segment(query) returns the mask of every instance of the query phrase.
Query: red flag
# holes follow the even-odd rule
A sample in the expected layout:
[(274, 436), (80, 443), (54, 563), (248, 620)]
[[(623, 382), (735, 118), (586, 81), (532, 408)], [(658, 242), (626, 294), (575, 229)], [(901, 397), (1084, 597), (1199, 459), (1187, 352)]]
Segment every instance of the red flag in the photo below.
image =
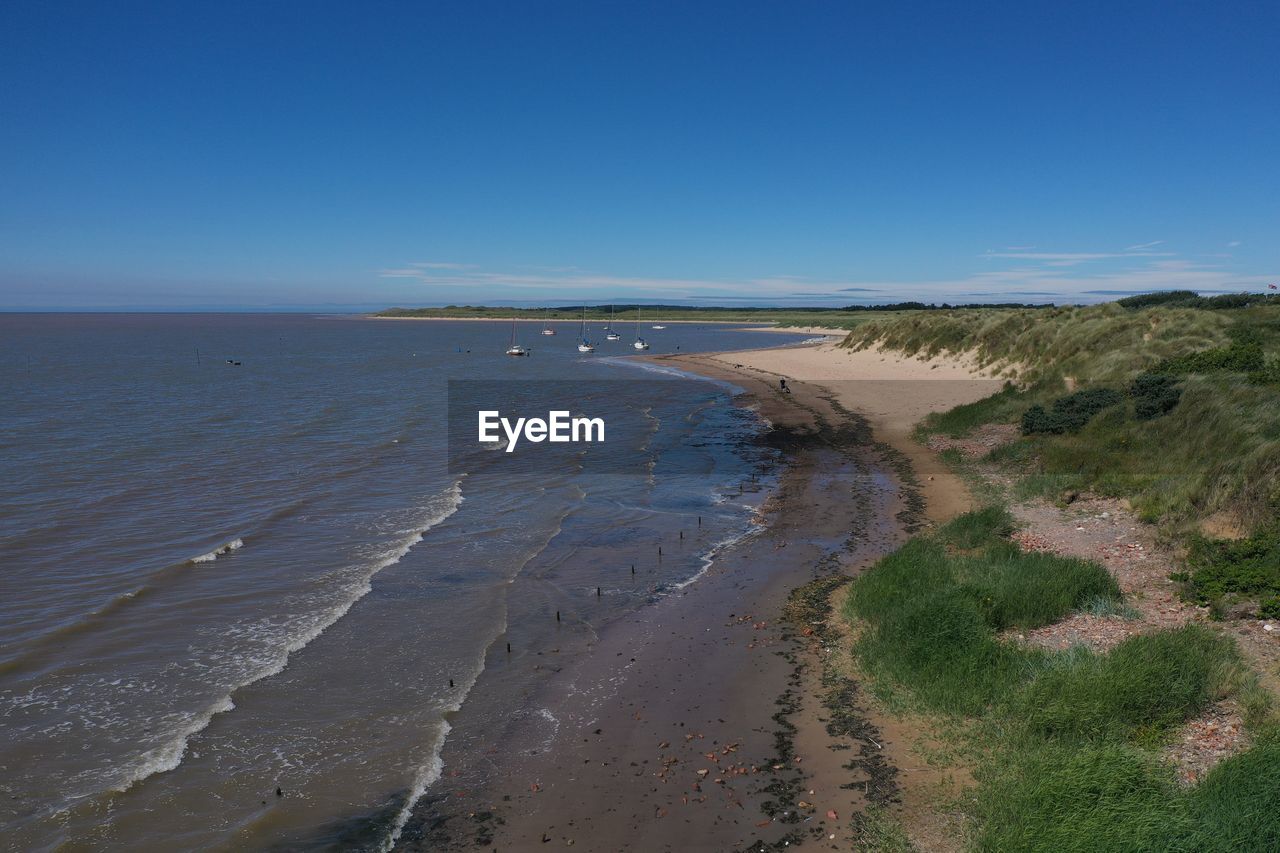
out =
[(1278, 289), (1276, 284), (1271, 284), (1267, 286), (1270, 287), (1268, 288), (1272, 290), (1276, 290)]

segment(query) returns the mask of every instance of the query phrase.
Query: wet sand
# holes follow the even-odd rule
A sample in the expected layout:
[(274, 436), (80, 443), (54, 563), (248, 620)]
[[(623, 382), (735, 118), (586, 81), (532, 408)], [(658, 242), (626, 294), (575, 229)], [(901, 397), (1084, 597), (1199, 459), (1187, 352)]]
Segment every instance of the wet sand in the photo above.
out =
[[(465, 710), (458, 715), (443, 756), (445, 774), (416, 809), (400, 840), (401, 848), (421, 850), (475, 849), (510, 850), (571, 846), (585, 850), (772, 850), (807, 841), (846, 850), (853, 842), (858, 814), (868, 801), (889, 802), (896, 794), (893, 770), (882, 760), (878, 732), (857, 711), (856, 684), (821, 685), (821, 612), (831, 587), (900, 543), (917, 500), (894, 475), (894, 454), (875, 444), (864, 421), (845, 410), (826, 389), (798, 381), (786, 395), (773, 382), (720, 364), (679, 365), (730, 380), (748, 391), (735, 402), (756, 407), (774, 426), (767, 439), (787, 457), (777, 492), (762, 509), (764, 524), (756, 534), (723, 551), (702, 578), (609, 625), (572, 628), (589, 633), (586, 651), (563, 658), (558, 649), (545, 649), (515, 665), (535, 666), (546, 677), (526, 698), (521, 711), (502, 721), (469, 720)], [(840, 710), (835, 716), (820, 703), (824, 693), (835, 691)], [(690, 519), (685, 539), (696, 548), (696, 519)], [(496, 647), (489, 655), (497, 668), (506, 651)]]

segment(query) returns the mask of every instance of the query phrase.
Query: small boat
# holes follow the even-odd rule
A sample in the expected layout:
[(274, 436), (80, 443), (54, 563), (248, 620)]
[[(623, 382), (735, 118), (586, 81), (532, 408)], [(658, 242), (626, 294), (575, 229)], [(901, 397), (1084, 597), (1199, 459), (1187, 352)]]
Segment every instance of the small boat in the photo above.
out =
[(506, 355), (511, 356), (520, 357), (529, 355), (529, 350), (516, 342), (516, 320), (513, 318), (512, 323), (511, 337), (509, 346), (506, 351)]
[(595, 348), (589, 341), (586, 336), (586, 307), (584, 304), (583, 311), (583, 316), (579, 340), (577, 348), (580, 353), (587, 353), (594, 352)]
[(610, 321), (605, 330), (606, 332), (606, 340), (611, 341), (617, 341), (621, 339), (621, 335), (612, 329), (612, 325), (614, 314), (614, 307), (611, 305)]
[(632, 346), (637, 350), (649, 350), (649, 345), (643, 338), (639, 336), (639, 332), (641, 321), (641, 309), (637, 306), (636, 334), (636, 338)]
[(552, 336), (556, 335), (555, 329), (550, 326), (549, 313), (549, 309), (546, 310), (546, 319), (544, 323), (544, 327), (541, 332), (542, 335), (547, 336)]
[(651, 329), (658, 330), (662, 330), (666, 328), (666, 325), (656, 324), (651, 326)]

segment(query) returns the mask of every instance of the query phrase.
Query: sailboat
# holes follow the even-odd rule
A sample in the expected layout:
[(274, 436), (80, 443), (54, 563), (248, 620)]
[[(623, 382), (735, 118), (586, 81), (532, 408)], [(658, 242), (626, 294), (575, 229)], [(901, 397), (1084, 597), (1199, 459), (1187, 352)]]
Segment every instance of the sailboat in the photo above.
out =
[(546, 318), (544, 322), (544, 327), (542, 330), (541, 334), (545, 336), (552, 336), (556, 335), (555, 329), (551, 327), (549, 316), (549, 307), (546, 311)]
[(529, 350), (516, 342), (516, 320), (512, 319), (512, 326), (510, 344), (506, 351), (506, 355), (511, 356), (529, 356)]
[(621, 339), (621, 335), (612, 329), (612, 325), (614, 314), (614, 306), (611, 305), (610, 318), (609, 324), (606, 327), (606, 340), (611, 341), (617, 341)]
[(637, 350), (649, 350), (649, 344), (642, 338), (639, 335), (641, 320), (641, 309), (637, 305), (636, 338), (632, 346)]
[(580, 353), (587, 353), (594, 352), (595, 348), (587, 339), (586, 334), (586, 307), (584, 304), (583, 309), (583, 317), (581, 327), (579, 342), (577, 348)]

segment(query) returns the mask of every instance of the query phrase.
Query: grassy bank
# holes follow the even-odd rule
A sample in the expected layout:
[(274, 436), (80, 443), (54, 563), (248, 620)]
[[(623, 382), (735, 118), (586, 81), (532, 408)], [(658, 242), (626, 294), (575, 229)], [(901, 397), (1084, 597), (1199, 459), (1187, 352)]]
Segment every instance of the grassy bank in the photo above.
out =
[(1258, 297), (1243, 309), (1230, 299), (1190, 308), (1185, 294), (1165, 302), (1144, 298), (1129, 306), (1118, 304), (1036, 311), (950, 312), (878, 318), (854, 329), (845, 345), (856, 347), (880, 345), (910, 353), (971, 352), (983, 363), (1017, 365), (1019, 379), (996, 396), (926, 419), (921, 431), (960, 437), (985, 424), (1017, 424), (1021, 436), (996, 450), (991, 457), (1017, 479), (1019, 494), (1068, 501), (1083, 491), (1127, 500), (1142, 519), (1159, 525), (1163, 535), (1188, 548), (1192, 556), (1185, 580), (1187, 597), (1223, 610), (1241, 603), (1259, 613), (1280, 615), (1280, 392), (1280, 301)]
[[(964, 732), (962, 750), (974, 758), (978, 791), (968, 806), (973, 830), (970, 846), (982, 850), (1273, 850), (1280, 842), (1280, 743), (1272, 730), (1266, 698), (1255, 688), (1230, 637), (1197, 625), (1129, 637), (1105, 655), (1078, 649), (1055, 653), (1008, 640), (1005, 629), (1039, 627), (1081, 610), (1095, 613), (1122, 607), (1116, 584), (1102, 567), (1086, 561), (1022, 552), (1006, 538), (1013, 521), (1003, 509), (990, 508), (958, 518), (931, 535), (918, 537), (853, 582), (844, 612), (857, 631), (855, 655), (879, 695), (895, 708), (950, 722), (941, 727)], [(1199, 786), (1181, 788), (1158, 753), (1183, 723), (1228, 696), (1247, 705), (1257, 745), (1219, 764)]]

